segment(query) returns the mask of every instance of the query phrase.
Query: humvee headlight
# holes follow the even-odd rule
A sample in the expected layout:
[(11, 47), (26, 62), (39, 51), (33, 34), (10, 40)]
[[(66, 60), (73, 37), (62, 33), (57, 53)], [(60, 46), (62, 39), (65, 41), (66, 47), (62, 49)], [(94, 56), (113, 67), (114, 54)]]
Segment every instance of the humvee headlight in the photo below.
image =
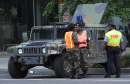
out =
[(23, 50), (22, 49), (18, 49), (18, 53), (21, 54), (23, 53)]
[(46, 53), (46, 49), (44, 47), (42, 50), (42, 53)]

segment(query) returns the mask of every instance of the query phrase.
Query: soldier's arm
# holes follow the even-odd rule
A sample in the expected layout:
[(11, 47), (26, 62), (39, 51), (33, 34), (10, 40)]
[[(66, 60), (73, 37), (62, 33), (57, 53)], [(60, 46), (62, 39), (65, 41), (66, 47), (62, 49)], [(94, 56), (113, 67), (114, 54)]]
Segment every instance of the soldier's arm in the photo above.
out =
[(108, 38), (105, 34), (104, 41), (104, 47), (106, 50), (107, 46)]
[(126, 49), (127, 45), (128, 42), (126, 37), (123, 35), (122, 36), (120, 44), (121, 50), (124, 51)]
[(89, 32), (86, 32), (87, 38), (87, 47), (89, 50), (89, 45), (90, 37), (88, 33)]

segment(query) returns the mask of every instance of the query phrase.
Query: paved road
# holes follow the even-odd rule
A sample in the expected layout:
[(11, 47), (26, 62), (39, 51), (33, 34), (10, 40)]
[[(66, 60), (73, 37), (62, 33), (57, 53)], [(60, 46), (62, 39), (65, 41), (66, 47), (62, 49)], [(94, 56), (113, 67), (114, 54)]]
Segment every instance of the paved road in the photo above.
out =
[(93, 79), (90, 78), (88, 79), (6, 79), (0, 80), (0, 84), (130, 84), (130, 80), (126, 78), (127, 79), (121, 78), (123, 79), (119, 78), (121, 79), (116, 79), (110, 78), (112, 79), (108, 78), (110, 79), (102, 79), (104, 78), (99, 79), (91, 78)]
[[(30, 78), (33, 77), (31, 78), (39, 77), (43, 77), (46, 76), (44, 77), (49, 76), (50, 77), (51, 75), (51, 77), (55, 75), (55, 73), (53, 71), (46, 68), (44, 67), (38, 66), (36, 67), (35, 67), (29, 70), (29, 72), (26, 78)], [(10, 79), (10, 75), (9, 77), (7, 66), (8, 68), (8, 58), (7, 57), (5, 58), (0, 58), (0, 79)], [(1, 84), (1, 83), (0, 82), (0, 84)]]
[(8, 58), (7, 57), (3, 58), (5, 57), (1, 58), (0, 59), (0, 69), (7, 69), (8, 62)]
[[(49, 76), (50, 77), (54, 77), (55, 75), (54, 71), (48, 69), (44, 67), (38, 66), (36, 67), (35, 67), (29, 70), (29, 72), (26, 78), (34, 78), (39, 77), (37, 78), (41, 77), (44, 77)], [(0, 79), (5, 79), (10, 78), (10, 77), (7, 70), (8, 60), (8, 58), (0, 58)], [(89, 67), (88, 73), (91, 74), (92, 74), (94, 75), (89, 75), (88, 77), (91, 78), (103, 78), (104, 74), (103, 76), (104, 72), (104, 68), (103, 70), (101, 69), (97, 69), (96, 67), (96, 70), (94, 69), (90, 69)], [(126, 72), (129, 72), (129, 73), (124, 73), (122, 74), (122, 78), (130, 78), (130, 74), (130, 69), (125, 70), (127, 69), (123, 70)], [(96, 74), (95, 76), (93, 73), (96, 73), (94, 72), (97, 71)], [(96, 75), (98, 74), (99, 74), (101, 75)]]
[[(61, 78), (63, 79), (59, 78), (55, 78), (54, 75), (55, 75), (53, 71), (43, 67), (37, 67), (33, 68), (30, 70), (29, 71), (29, 72), (26, 78), (22, 79), (12, 79), (9, 75), (7, 69), (7, 64), (8, 58), (0, 58), (0, 84), (130, 84), (130, 74), (128, 73), (124, 74), (124, 72), (121, 76), (121, 78), (114, 78), (114, 76), (111, 78), (104, 78), (103, 79), (104, 75), (88, 75), (88, 77), (83, 79), (71, 79), (67, 78), (69, 79), (63, 78), (65, 79)], [(91, 70), (90, 71), (91, 73)]]

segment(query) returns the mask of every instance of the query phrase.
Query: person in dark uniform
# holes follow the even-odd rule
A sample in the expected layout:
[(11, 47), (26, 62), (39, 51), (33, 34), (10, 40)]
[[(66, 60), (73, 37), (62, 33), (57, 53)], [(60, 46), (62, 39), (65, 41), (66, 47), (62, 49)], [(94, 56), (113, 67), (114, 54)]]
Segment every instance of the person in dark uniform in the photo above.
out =
[(105, 76), (106, 78), (111, 77), (113, 69), (114, 70), (115, 68), (115, 72), (116, 78), (119, 78), (120, 76), (120, 58), (121, 48), (120, 47), (123, 41), (122, 33), (120, 31), (116, 30), (116, 26), (112, 24), (110, 24), (110, 30), (105, 34), (104, 43), (105, 41), (105, 46), (107, 54), (107, 72)]

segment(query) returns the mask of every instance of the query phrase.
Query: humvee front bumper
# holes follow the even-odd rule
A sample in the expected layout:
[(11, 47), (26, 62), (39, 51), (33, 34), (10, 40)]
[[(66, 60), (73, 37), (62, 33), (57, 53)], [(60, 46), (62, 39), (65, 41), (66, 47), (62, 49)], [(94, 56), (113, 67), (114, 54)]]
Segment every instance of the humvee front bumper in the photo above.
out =
[(18, 55), (18, 62), (23, 64), (26, 65), (43, 65), (45, 62), (46, 58), (46, 54), (20, 54), (22, 55), (18, 54), (17, 57)]

